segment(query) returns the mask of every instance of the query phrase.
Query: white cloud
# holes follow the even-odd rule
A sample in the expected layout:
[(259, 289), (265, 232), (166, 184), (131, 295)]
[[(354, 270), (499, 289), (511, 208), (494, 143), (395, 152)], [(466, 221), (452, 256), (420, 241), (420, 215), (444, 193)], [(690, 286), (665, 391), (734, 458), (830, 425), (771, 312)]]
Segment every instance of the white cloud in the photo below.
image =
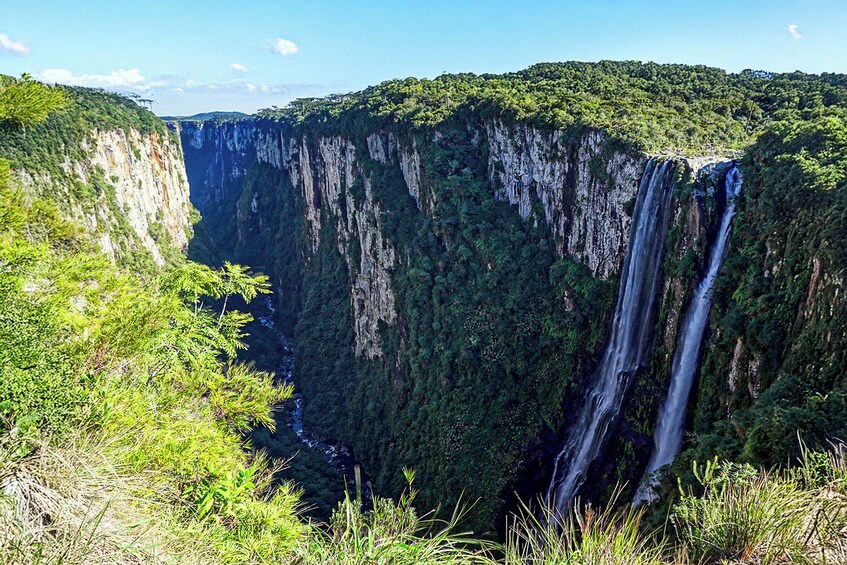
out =
[(238, 63), (231, 63), (230, 66), (231, 69), (239, 72), (244, 73), (248, 72), (248, 68), (245, 66)]
[(109, 74), (75, 74), (69, 70), (61, 68), (50, 68), (43, 71), (36, 76), (41, 80), (50, 83), (58, 83), (75, 86), (94, 87), (115, 90), (125, 90), (130, 89), (140, 91), (146, 91), (152, 88), (167, 85), (165, 81), (148, 81), (137, 68), (112, 70)]
[(62, 68), (48, 68), (35, 75), (39, 80), (50, 83), (59, 83), (74, 86), (96, 87), (125, 94), (136, 93), (155, 100), (157, 104), (162, 104), (162, 113), (180, 115), (185, 113), (181, 108), (191, 108), (193, 113), (224, 104), (228, 107), (249, 108), (253, 111), (259, 107), (275, 104), (281, 105), (294, 97), (308, 93), (313, 94), (320, 86), (308, 84), (267, 84), (252, 82), (240, 77), (220, 82), (202, 82), (188, 75), (159, 75), (148, 78), (139, 68), (117, 69), (104, 74), (78, 73)]
[(232, 81), (213, 83), (198, 83), (191, 80), (187, 80), (180, 85), (165, 89), (174, 91), (179, 90), (183, 92), (210, 92), (249, 95), (262, 93), (263, 94), (288, 94), (303, 88), (309, 88), (309, 85), (265, 84), (258, 84), (244, 81), (243, 79), (230, 80)]
[(299, 48), (297, 44), (287, 39), (277, 38), (277, 39), (265, 41), (265, 47), (271, 51), (283, 56), (293, 55), (299, 52)]
[(264, 94), (286, 95), (316, 88), (315, 85), (303, 84), (259, 84), (241, 79), (235, 79), (223, 82), (199, 82), (189, 79), (170, 82), (157, 90), (156, 94), (165, 95), (169, 93), (182, 94), (223, 94), (243, 96), (250, 96)]
[(799, 33), (798, 28), (798, 24), (789, 24), (788, 27), (788, 31), (793, 39), (798, 40), (802, 38), (803, 36)]
[(8, 37), (7, 35), (0, 33), (0, 52), (4, 51), (13, 53), (19, 55), (27, 55), (30, 53), (30, 49), (26, 44), (21, 41), (15, 41)]

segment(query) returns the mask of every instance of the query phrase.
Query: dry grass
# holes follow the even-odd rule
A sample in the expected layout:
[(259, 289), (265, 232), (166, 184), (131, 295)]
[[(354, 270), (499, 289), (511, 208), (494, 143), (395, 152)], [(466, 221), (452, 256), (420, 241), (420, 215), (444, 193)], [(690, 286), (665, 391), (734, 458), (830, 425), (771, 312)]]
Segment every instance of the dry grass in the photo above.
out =
[[(78, 438), (66, 440), (60, 448), (40, 442), (27, 457), (16, 459), (0, 454), (0, 561), (3, 565), (24, 564), (215, 563), (217, 559), (202, 557), (209, 549), (200, 543), (191, 525), (178, 524), (174, 507), (165, 492), (155, 493), (157, 486), (154, 475), (125, 472), (112, 466), (104, 453), (103, 446), (95, 446)], [(169, 489), (165, 483), (160, 488)]]
[(293, 550), (283, 547), (272, 555), (249, 551), (249, 543), (259, 543), (267, 526), (260, 523), (233, 546), (233, 530), (192, 518), (192, 511), (165, 475), (112, 465), (115, 450), (125, 449), (126, 438), (113, 438), (114, 445), (85, 436), (65, 438), (59, 447), (40, 442), (24, 457), (9, 450), (20, 441), (0, 436), (0, 564), (227, 563), (382, 564), (629, 565), (699, 564), (807, 564), (836, 565), (847, 563), (847, 453), (842, 445), (827, 453), (805, 453), (803, 465), (793, 470), (766, 473), (736, 465), (712, 465), (697, 470), (704, 487), (703, 495), (686, 493), (674, 508), (668, 532), (647, 532), (642, 520), (644, 509), (625, 506), (616, 510), (615, 499), (604, 509), (575, 505), (566, 516), (539, 515), (526, 508), (511, 520), (504, 545), (481, 541), (456, 529), (462, 513), (444, 521), (418, 516), (413, 507), (414, 491), (410, 487), (398, 503), (376, 498), (374, 511), (364, 514), (349, 497), (339, 508), (329, 530), (312, 529)]

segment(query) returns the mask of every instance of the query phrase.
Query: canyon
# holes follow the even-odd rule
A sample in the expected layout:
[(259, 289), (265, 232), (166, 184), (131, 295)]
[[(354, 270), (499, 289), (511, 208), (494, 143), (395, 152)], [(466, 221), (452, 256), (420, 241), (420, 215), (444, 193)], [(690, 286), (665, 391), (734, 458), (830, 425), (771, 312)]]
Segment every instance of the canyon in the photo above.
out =
[[(214, 113), (163, 121), (130, 99), (99, 90), (44, 85), (27, 77), (1, 77), (0, 105), (50, 107), (39, 115), (14, 110), (0, 125), (0, 246), (3, 349), (0, 353), (0, 457), (2, 520), (21, 533), (0, 541), (19, 561), (50, 543), (57, 550), (90, 524), (89, 508), (109, 507), (104, 555), (115, 556), (138, 524), (153, 524), (149, 541), (163, 539), (173, 559), (212, 550), (223, 563), (342, 555), (351, 522), (380, 532), (379, 520), (411, 520), (396, 548), (454, 542), (421, 534), (418, 526), (459, 506), (453, 527), (503, 541), (508, 551), (523, 551), (544, 535), (540, 551), (570, 543), (571, 528), (538, 528), (535, 510), (562, 526), (596, 513), (604, 537), (628, 536), (659, 560), (717, 560), (744, 552), (725, 540), (703, 541), (704, 521), (752, 505), (755, 495), (776, 503), (750, 525), (768, 539), (806, 540), (790, 551), (835, 563), (843, 553), (843, 531), (803, 519), (843, 505), (843, 437), (847, 437), (847, 302), (844, 289), (847, 260), (847, 93), (843, 76), (730, 72), (705, 67), (607, 61), (542, 64), (508, 75), (459, 75), (389, 81), (357, 93), (296, 101), (248, 115)], [(37, 485), (70, 519), (45, 531), (42, 499), (27, 499), (22, 484)], [(727, 478), (746, 489), (740, 503), (725, 499)], [(488, 542), (470, 540), (454, 549), (466, 557)], [(164, 497), (148, 505), (151, 488)]]
[[(624, 149), (597, 129), (574, 133), (493, 119), (457, 124), (426, 134), (386, 126), (356, 133), (314, 131), (283, 119), (247, 118), (171, 122), (176, 135), (125, 129), (97, 131), (84, 142), (84, 158), (67, 158), (62, 171), (87, 184), (106, 178), (111, 200), (94, 205), (69, 195), (69, 214), (99, 234), (100, 247), (115, 260), (142, 248), (160, 265), (170, 250), (188, 249), (190, 256), (211, 264), (236, 260), (272, 276), (277, 322), (302, 361), (293, 369), (298, 395), (297, 427), (313, 435), (312, 443), (351, 451), (372, 475), (375, 488), (388, 493), (400, 487), (402, 466), (420, 468), (424, 501), (432, 506), (455, 502), (463, 492), (480, 499), (481, 522), (487, 523), (523, 500), (545, 495), (562, 510), (578, 495), (603, 501), (619, 483), (644, 501), (660, 476), (639, 485), (642, 474), (655, 475), (686, 445), (685, 433), (720, 428), (726, 419), (703, 414), (702, 402), (731, 419), (735, 405), (754, 403), (768, 375), (762, 352), (742, 336), (728, 338), (708, 307), (720, 283), (716, 244), (734, 261), (727, 215), (738, 197), (725, 185), (738, 155), (689, 157)], [(819, 257), (802, 268), (810, 279), (797, 320), (798, 330), (843, 308), (843, 273), (823, 268)], [(665, 193), (660, 232), (645, 235), (653, 248), (650, 268), (631, 281), (628, 265), (642, 256), (631, 248), (640, 203), (659, 167)], [(522, 234), (507, 245), (530, 261), (516, 268), (507, 255), (486, 253), (481, 240), (495, 232), (468, 236), (480, 205), (496, 207), (495, 230)], [(509, 289), (499, 296), (509, 308), (489, 303), (492, 297), (459, 293), (523, 276), (523, 290)], [(36, 195), (56, 184), (49, 174), (26, 172), (21, 181)], [(638, 316), (621, 325), (620, 300), (639, 310)], [(698, 384), (730, 391), (719, 400), (697, 392)], [(445, 433), (437, 442), (410, 431), (420, 426)], [(822, 292), (831, 300), (831, 312), (814, 310)], [(765, 255), (772, 278), (780, 273), (773, 251)], [(453, 195), (450, 190), (459, 176), (474, 182)], [(476, 275), (455, 272), (450, 262), (467, 265)], [(543, 344), (529, 362), (523, 358), (535, 342)], [(453, 325), (437, 344), (430, 333)], [(651, 449), (654, 434), (672, 447)], [(200, 223), (189, 214), (189, 200), (200, 213)], [(677, 384), (678, 365), (684, 365), (684, 383)], [(627, 286), (644, 287), (627, 299)], [(709, 279), (710, 288), (697, 288), (701, 277)], [(455, 233), (444, 222), (465, 225)], [(711, 367), (698, 381), (700, 366)], [(505, 374), (507, 387), (495, 386)]]
[[(399, 406), (381, 413), (385, 423), (363, 430), (363, 415), (344, 405), (353, 397), (368, 398), (367, 405), (397, 403), (402, 380), (409, 378), (402, 349), (411, 347), (405, 314), (398, 306), (398, 271), (409, 268), (415, 248), (398, 238), (396, 224), (385, 226), (393, 204), (405, 198), (402, 213), (419, 222), (438, 218), (441, 197), (433, 183), (428, 158), (420, 149), (447, 144), (439, 131), (427, 140), (385, 129), (369, 132), (357, 141), (340, 135), (297, 134), (287, 123), (256, 119), (173, 123), (184, 147), (192, 200), (205, 218), (211, 218), (210, 233), (225, 234), (213, 244), (218, 260), (242, 261), (273, 275), (277, 306), (297, 321), (286, 320), (302, 357), (320, 355), (326, 344), (304, 342), (299, 336), (318, 322), (303, 315), (302, 297), (311, 276), (327, 268), (320, 257), (322, 239), (346, 276), (325, 290), (348, 311), (339, 322), (351, 330), (338, 355), (348, 355), (353, 368), (346, 373), (317, 375), (295, 369), (295, 381), (303, 392), (305, 426), (320, 437), (349, 445), (377, 480), (377, 488), (392, 490), (391, 476), (402, 464), (421, 466), (415, 438), (403, 438), (403, 431), (391, 431), (392, 422), (406, 418)], [(642, 314), (629, 328), (641, 333), (631, 360), (608, 369), (605, 381), (628, 383), (611, 396), (599, 389), (588, 397), (610, 403), (603, 419), (603, 431), (590, 440), (569, 440), (589, 449), (578, 475), (583, 478), (590, 465), (596, 477), (587, 491), (600, 498), (621, 476), (636, 484), (647, 463), (653, 416), (664, 398), (670, 375), (655, 370), (674, 356), (680, 318), (691, 297), (694, 273), (670, 274), (683, 258), (703, 266), (726, 204), (722, 181), (732, 161), (718, 157), (694, 159), (667, 157), (651, 161), (649, 155), (615, 150), (600, 131), (591, 130), (577, 138), (520, 124), (508, 127), (496, 120), (467, 126), (466, 140), (479, 161), (477, 174), (492, 201), (506, 205), (516, 224), (540, 237), (550, 262), (566, 260), (585, 267), (580, 276), (605, 284), (607, 294), (626, 264), (632, 216), (649, 185), (649, 170), (662, 168), (664, 231), (673, 231), (672, 237), (650, 236), (655, 249), (651, 268), (633, 283), (648, 288), (629, 299)], [(568, 463), (561, 446), (571, 430), (579, 427), (581, 406), (587, 389), (601, 352), (611, 322), (610, 302), (595, 321), (597, 339), (591, 351), (579, 352), (578, 374), (547, 377), (572, 381), (571, 389), (557, 393), (560, 413), (530, 414), (531, 399), (513, 409), (521, 415), (521, 439), (512, 444), (504, 466), (490, 452), (478, 461), (496, 492), (483, 492), (443, 467), (425, 467), (473, 496), (496, 497), (488, 512), (501, 512), (514, 490), (529, 498), (543, 493), (553, 468)], [(568, 313), (581, 307), (565, 288), (555, 306)], [(620, 405), (636, 396), (645, 414), (628, 419)], [(393, 203), (376, 195), (389, 170)], [(427, 403), (448, 391), (442, 384), (413, 402)], [(273, 262), (281, 244), (298, 266)], [(373, 389), (363, 372), (382, 372), (384, 385)], [(347, 424), (344, 430), (314, 415), (329, 412)], [(270, 185), (256, 184), (257, 171), (273, 169)], [(281, 197), (291, 199), (287, 217), (275, 217)], [(456, 442), (432, 451), (461, 451), (471, 446)], [(277, 282), (291, 279), (292, 269), (301, 274), (293, 289)], [(390, 453), (400, 442), (409, 442), (405, 456)], [(334, 389), (333, 406), (324, 406), (326, 387)], [(397, 332), (390, 348), (385, 348), (383, 335)], [(560, 501), (562, 505), (574, 495), (581, 478)], [(435, 229), (442, 246), (452, 245)], [(378, 434), (383, 442), (361, 439)], [(502, 268), (487, 261), (485, 270)], [(450, 502), (433, 496), (431, 502)]]

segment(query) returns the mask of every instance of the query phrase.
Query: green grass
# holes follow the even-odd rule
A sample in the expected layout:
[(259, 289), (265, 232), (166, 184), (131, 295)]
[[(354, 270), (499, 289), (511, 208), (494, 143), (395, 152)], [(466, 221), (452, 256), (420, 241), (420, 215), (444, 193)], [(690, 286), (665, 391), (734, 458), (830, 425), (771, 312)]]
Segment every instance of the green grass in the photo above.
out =
[(618, 491), (608, 506), (600, 509), (575, 503), (566, 516), (557, 516), (550, 510), (543, 510), (539, 513), (524, 507), (519, 515), (513, 517), (509, 525), (505, 547), (505, 563), (509, 565), (533, 564), (545, 565), (660, 565), (665, 562), (663, 557), (667, 552), (667, 544), (665, 540), (646, 534), (642, 525), (644, 510), (627, 507), (615, 510)]
[(414, 473), (406, 470), (407, 488), (396, 503), (390, 499), (374, 496), (371, 511), (363, 512), (359, 495), (354, 500), (348, 494), (335, 511), (327, 529), (317, 529), (298, 548), (293, 562), (314, 565), (350, 565), (363, 564), (382, 565), (487, 564), (493, 562), (492, 553), (497, 544), (475, 538), (472, 533), (459, 531), (458, 524), (462, 521), (465, 511), (459, 506), (448, 520), (435, 519), (429, 515), (419, 516), (413, 505), (416, 495), (413, 485)]
[(847, 555), (847, 498), (844, 450), (839, 446), (833, 453), (804, 452), (803, 464), (798, 468), (777, 472), (761, 472), (747, 465), (711, 462), (701, 470), (695, 470), (703, 491), (699, 496), (682, 490), (680, 500), (673, 509), (670, 520), (680, 544), (694, 562), (728, 562), (772, 564), (783, 563), (841, 563)]

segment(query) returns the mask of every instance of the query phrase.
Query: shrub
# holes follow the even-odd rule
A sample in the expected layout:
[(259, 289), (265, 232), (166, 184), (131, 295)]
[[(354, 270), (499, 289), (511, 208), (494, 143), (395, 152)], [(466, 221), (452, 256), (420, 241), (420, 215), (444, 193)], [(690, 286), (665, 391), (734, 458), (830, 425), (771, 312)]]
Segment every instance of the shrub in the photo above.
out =
[(660, 565), (665, 562), (666, 543), (663, 537), (649, 535), (643, 531), (642, 518), (644, 514), (644, 508), (625, 507), (618, 510), (613, 509), (621, 491), (616, 491), (610, 504), (598, 510), (589, 505), (581, 507), (578, 501), (570, 508), (566, 516), (556, 515), (553, 510), (542, 511), (540, 515), (525, 506), (508, 522), (507, 537), (505, 545), (505, 564), (510, 565)]

